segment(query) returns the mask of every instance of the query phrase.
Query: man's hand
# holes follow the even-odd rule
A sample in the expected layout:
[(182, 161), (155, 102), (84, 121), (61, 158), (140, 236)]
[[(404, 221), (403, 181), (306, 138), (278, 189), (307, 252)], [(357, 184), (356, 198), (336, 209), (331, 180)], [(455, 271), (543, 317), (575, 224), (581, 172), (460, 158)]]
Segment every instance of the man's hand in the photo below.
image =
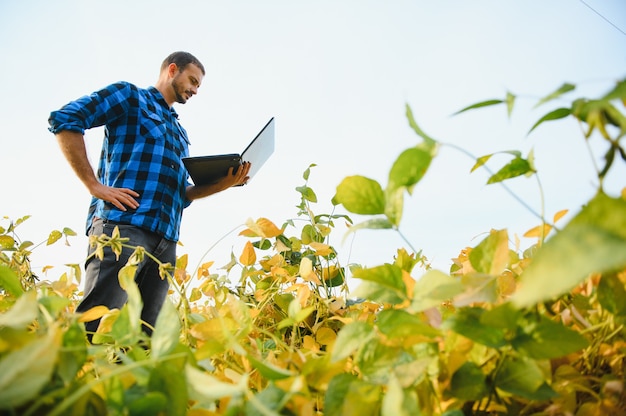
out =
[(197, 186), (190, 186), (187, 188), (186, 195), (188, 199), (193, 200), (209, 196), (227, 189), (234, 186), (245, 185), (248, 181), (250, 179), (248, 175), (250, 170), (251, 165), (250, 162), (244, 162), (237, 170), (235, 173), (233, 167), (229, 168), (228, 174), (217, 182), (212, 184)]
[(138, 193), (131, 189), (125, 188), (115, 188), (103, 185), (99, 182), (90, 188), (92, 196), (110, 203), (122, 211), (127, 211), (127, 207), (131, 209), (135, 209), (139, 207), (139, 204), (135, 198), (140, 196)]
[(65, 130), (57, 133), (56, 136), (62, 151), (64, 155), (79, 178), (87, 188), (92, 196), (103, 200), (112, 204), (120, 210), (125, 211), (129, 208), (136, 209), (139, 205), (135, 198), (140, 195), (133, 190), (126, 188), (114, 188), (103, 185), (96, 177), (87, 156), (83, 134), (73, 131)]
[(229, 186), (235, 186), (248, 184), (247, 183), (250, 178), (249, 178), (248, 174), (250, 170), (251, 164), (250, 162), (244, 162), (234, 174), (233, 172), (233, 168), (231, 167), (226, 178), (228, 179), (232, 179), (233, 183)]

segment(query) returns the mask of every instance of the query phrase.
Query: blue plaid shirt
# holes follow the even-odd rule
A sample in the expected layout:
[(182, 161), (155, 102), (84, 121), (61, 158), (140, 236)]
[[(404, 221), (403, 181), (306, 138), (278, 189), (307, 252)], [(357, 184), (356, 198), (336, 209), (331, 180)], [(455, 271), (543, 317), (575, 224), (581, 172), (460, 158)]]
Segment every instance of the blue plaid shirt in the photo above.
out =
[(54, 133), (64, 130), (71, 130), (83, 133), (87, 129), (105, 125), (105, 133), (97, 175), (103, 184), (113, 187), (131, 189), (139, 193), (137, 209), (120, 210), (110, 203), (93, 197), (88, 213), (87, 231), (95, 217), (137, 226), (154, 232), (171, 241), (178, 241), (183, 208), (191, 203), (185, 196), (186, 188), (189, 184), (187, 172), (181, 160), (189, 154), (187, 133), (179, 123), (177, 113), (169, 106), (156, 88), (141, 89), (127, 82), (120, 82), (78, 99), (51, 113), (49, 119), (50, 131)]

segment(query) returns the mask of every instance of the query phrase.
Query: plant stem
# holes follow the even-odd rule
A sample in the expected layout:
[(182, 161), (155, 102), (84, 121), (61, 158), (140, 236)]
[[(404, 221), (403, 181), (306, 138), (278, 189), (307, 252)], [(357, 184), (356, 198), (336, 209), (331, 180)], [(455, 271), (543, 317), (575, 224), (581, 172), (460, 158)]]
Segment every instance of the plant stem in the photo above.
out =
[[(542, 221), (542, 223), (546, 223), (543, 215), (538, 213), (517, 195), (503, 182), (498, 182), (499, 185), (504, 188), (507, 193), (517, 201), (532, 214)], [(452, 148), (462, 153), (467, 156), (473, 160), (477, 160), (477, 157), (476, 157), (466, 150), (458, 146), (451, 143), (439, 143), (443, 146), (447, 146)], [(480, 166), (485, 169), (491, 176), (495, 173), (485, 165)]]

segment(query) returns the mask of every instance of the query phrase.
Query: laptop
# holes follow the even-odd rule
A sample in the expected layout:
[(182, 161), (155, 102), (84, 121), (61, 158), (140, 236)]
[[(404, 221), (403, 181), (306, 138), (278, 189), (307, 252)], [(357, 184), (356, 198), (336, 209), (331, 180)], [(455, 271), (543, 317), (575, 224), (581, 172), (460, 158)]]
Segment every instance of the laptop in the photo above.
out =
[(236, 153), (206, 156), (192, 157), (187, 157), (182, 159), (185, 166), (195, 185), (204, 185), (214, 183), (228, 174), (229, 167), (233, 167), (235, 172), (240, 165), (247, 161), (251, 163), (250, 170), (248, 175), (250, 179), (256, 174), (274, 151), (274, 117), (272, 117), (240, 155)]

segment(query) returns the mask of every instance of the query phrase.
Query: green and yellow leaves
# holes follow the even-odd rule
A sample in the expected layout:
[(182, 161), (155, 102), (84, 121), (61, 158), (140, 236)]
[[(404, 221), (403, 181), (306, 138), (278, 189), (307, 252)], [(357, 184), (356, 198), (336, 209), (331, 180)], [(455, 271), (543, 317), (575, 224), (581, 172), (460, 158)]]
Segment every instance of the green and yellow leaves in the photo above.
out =
[(50, 380), (57, 360), (57, 355), (61, 345), (62, 335), (61, 329), (52, 325), (43, 336), (34, 338), (26, 344), (3, 356), (0, 360), (0, 408), (9, 409), (17, 407), (33, 399)]
[(76, 236), (76, 233), (72, 230), (71, 229), (66, 227), (61, 231), (57, 230), (53, 230), (50, 234), (49, 236), (46, 244), (49, 245), (53, 244), (64, 236), (65, 236), (65, 245), (69, 245), (68, 237), (71, 236)]
[(331, 355), (331, 360), (335, 362), (347, 358), (375, 336), (374, 329), (369, 323), (357, 321), (345, 325), (338, 334)]
[(0, 287), (7, 293), (16, 298), (20, 296), (24, 293), (24, 289), (23, 289), (18, 276), (12, 269), (4, 265), (0, 265)]
[(524, 175), (528, 176), (537, 173), (533, 163), (534, 157), (532, 150), (526, 159), (524, 159), (519, 151), (504, 151), (502, 152), (498, 152), (479, 157), (470, 172), (472, 172), (486, 164), (495, 154), (502, 153), (514, 155), (514, 158), (496, 172), (490, 176), (487, 183), (490, 184), (497, 183), (509, 179)]
[(362, 215), (384, 215), (384, 217), (372, 218), (350, 228), (349, 233), (365, 228), (374, 229), (397, 228), (401, 221), (403, 213), (404, 192), (412, 193), (415, 185), (423, 178), (436, 154), (438, 146), (437, 142), (429, 136), (418, 126), (408, 105), (406, 105), (406, 113), (410, 127), (424, 140), (416, 146), (405, 150), (398, 156), (389, 172), (388, 184), (385, 189), (375, 180), (359, 175), (346, 177), (337, 187), (336, 193), (332, 200), (333, 205), (342, 204), (347, 211)]
[(612, 198), (600, 192), (558, 233), (548, 240), (533, 259), (530, 265), (521, 276), (520, 287), (513, 299), (517, 306), (527, 306), (562, 295), (584, 280), (592, 273), (599, 273), (613, 271), (626, 267), (626, 200), (619, 198)]

